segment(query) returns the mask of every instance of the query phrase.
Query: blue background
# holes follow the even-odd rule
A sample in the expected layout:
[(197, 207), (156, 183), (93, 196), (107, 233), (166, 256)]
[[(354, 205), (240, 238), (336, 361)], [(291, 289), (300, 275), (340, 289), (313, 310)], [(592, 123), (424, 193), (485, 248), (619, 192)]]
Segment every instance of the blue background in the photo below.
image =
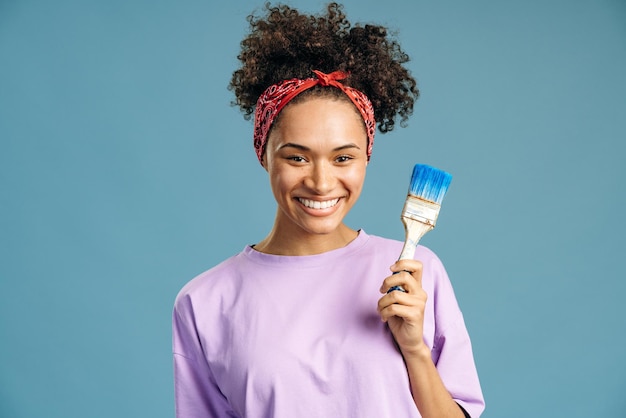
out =
[[(251, 126), (230, 103), (232, 97), (226, 86), (237, 63), (238, 44), (247, 30), (246, 15), (262, 6), (262, 1), (64, 0), (50, 1), (0, 0), (0, 417), (173, 417), (170, 315), (175, 293), (192, 277), (261, 238), (270, 230), (275, 208), (266, 177), (251, 148)], [(423, 93), (407, 128), (378, 136), (363, 196), (347, 222), (370, 233), (404, 239), (399, 217), (414, 162), (432, 163), (454, 175), (437, 227), (422, 241), (438, 253), (447, 266), (473, 340), (476, 360), (488, 405), (484, 417), (626, 417), (626, 335), (624, 255), (625, 250), (626, 4), (621, 0), (471, 1), (346, 0), (346, 10), (352, 22), (378, 22), (396, 30)], [(313, 13), (322, 9), (323, 1), (295, 1), (291, 4)]]

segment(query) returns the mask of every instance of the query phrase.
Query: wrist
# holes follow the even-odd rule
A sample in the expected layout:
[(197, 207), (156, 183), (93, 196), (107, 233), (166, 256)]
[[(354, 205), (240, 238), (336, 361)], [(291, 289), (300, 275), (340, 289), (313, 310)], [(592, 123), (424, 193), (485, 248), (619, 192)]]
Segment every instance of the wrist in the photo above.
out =
[(401, 348), (401, 352), (406, 362), (417, 361), (422, 362), (427, 361), (432, 362), (431, 351), (429, 347), (424, 343), (422, 343), (410, 348)]

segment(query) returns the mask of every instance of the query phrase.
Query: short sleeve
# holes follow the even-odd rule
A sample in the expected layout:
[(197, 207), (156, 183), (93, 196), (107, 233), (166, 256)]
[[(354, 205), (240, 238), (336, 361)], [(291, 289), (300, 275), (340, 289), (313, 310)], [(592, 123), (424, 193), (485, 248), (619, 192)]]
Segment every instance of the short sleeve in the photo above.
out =
[(175, 401), (176, 418), (233, 418), (240, 417), (232, 409), (227, 400), (220, 390), (202, 353), (200, 342), (194, 323), (191, 309), (182, 302), (177, 302), (173, 312), (173, 346)]
[(462, 314), (446, 271), (440, 260), (433, 254), (430, 265), (435, 283), (433, 299), (435, 320), (435, 335), (432, 352), (433, 360), (446, 387), (455, 401), (473, 418), (478, 418), (484, 410), (485, 404), (475, 364), (470, 338)]

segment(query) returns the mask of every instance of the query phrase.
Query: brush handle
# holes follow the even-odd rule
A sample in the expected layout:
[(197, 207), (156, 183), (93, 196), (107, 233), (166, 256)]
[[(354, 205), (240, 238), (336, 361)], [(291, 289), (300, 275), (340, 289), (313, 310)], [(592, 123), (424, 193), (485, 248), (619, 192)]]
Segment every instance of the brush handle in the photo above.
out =
[(433, 226), (410, 218), (403, 217), (402, 220), (405, 227), (406, 236), (404, 246), (399, 259), (413, 259), (416, 248), (421, 238), (428, 232), (433, 229)]
[[(433, 229), (433, 226), (410, 218), (402, 217), (402, 220), (405, 227), (406, 238), (399, 260), (406, 259), (414, 259), (415, 250), (421, 238), (428, 232)], [(386, 292), (388, 293), (392, 291), (398, 291), (407, 292), (402, 286), (393, 286)]]

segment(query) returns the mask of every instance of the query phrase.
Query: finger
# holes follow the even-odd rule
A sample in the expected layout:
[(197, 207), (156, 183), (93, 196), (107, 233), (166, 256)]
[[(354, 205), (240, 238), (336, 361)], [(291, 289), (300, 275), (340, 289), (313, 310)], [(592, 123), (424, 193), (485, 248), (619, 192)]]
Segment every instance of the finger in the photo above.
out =
[(399, 260), (391, 266), (391, 271), (395, 273), (405, 271), (409, 273), (418, 283), (421, 288), (422, 274), (423, 270), (423, 266), (422, 262), (418, 260), (408, 259)]
[[(395, 317), (400, 318), (409, 323), (419, 323), (419, 322), (423, 316), (423, 309), (420, 309), (420, 306), (403, 304), (399, 303), (393, 303), (386, 306), (379, 311), (380, 316), (382, 321), (387, 322), (390, 318)], [(393, 292), (400, 294), (399, 292)]]
[(411, 273), (419, 272), (420, 274), (423, 269), (423, 264), (421, 261), (413, 259), (399, 259), (390, 267), (393, 272), (405, 270)]
[(379, 290), (382, 293), (388, 293), (395, 290), (400, 290), (406, 292), (410, 292), (418, 288), (416, 280), (413, 277), (410, 272), (404, 271), (399, 271), (384, 279)]
[(406, 306), (419, 311), (423, 311), (425, 307), (427, 299), (427, 295), (425, 291), (421, 290), (416, 292), (415, 294), (411, 294), (400, 292), (391, 292), (386, 294), (379, 299), (377, 306), (377, 310), (381, 312), (388, 307), (395, 304)]
[(401, 285), (396, 285), (389, 288), (386, 293), (389, 293), (393, 291), (398, 291), (406, 293), (408, 293), (408, 291)]
[(381, 312), (390, 305), (395, 304), (401, 303), (406, 304), (410, 302), (408, 298), (409, 295), (403, 292), (388, 292), (378, 300), (378, 311)]
[[(406, 293), (408, 292), (403, 285), (393, 285), (388, 289), (386, 293), (388, 293), (394, 291), (400, 291)], [(403, 270), (399, 271), (393, 272), (394, 275), (399, 274), (403, 272), (405, 272), (409, 274), (411, 274), (411, 272), (407, 270)]]

